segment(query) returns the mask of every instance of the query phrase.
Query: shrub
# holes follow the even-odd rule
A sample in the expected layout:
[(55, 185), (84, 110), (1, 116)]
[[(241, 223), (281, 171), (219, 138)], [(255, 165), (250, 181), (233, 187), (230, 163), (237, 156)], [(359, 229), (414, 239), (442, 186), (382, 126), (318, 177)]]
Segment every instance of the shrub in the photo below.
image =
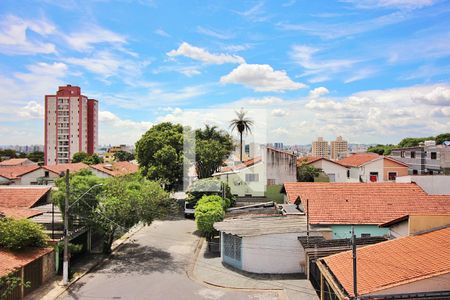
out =
[(20, 220), (16, 220), (8, 218), (2, 218), (0, 221), (0, 247), (2, 247), (13, 250), (20, 250), (29, 247), (42, 247), (46, 246), (48, 237), (44, 232), (44, 229), (42, 225), (34, 223), (32, 221), (25, 219)]
[[(210, 238), (215, 231), (213, 226), (215, 222), (218, 222), (223, 220), (225, 213), (222, 206), (220, 202), (215, 201), (212, 199), (201, 198), (196, 207), (195, 212), (195, 218), (198, 230), (204, 235), (209, 238)], [(201, 203), (200, 202), (203, 199), (205, 200)]]
[(208, 195), (210, 196), (205, 195), (197, 202), (197, 206), (205, 203), (216, 202), (220, 204), (224, 210), (230, 207), (230, 200), (226, 198), (223, 198), (217, 195)]

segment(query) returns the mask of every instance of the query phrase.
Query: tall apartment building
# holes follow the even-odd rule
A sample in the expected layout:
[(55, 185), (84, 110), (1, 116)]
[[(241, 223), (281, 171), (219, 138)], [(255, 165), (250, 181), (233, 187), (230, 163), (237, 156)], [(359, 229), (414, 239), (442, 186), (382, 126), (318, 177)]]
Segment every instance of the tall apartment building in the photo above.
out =
[(321, 157), (328, 158), (329, 156), (329, 149), (328, 142), (323, 140), (323, 138), (322, 137), (318, 137), (317, 141), (313, 141), (312, 144), (312, 155), (316, 157)]
[(347, 157), (348, 151), (348, 142), (344, 140), (341, 136), (338, 136), (335, 141), (331, 141), (330, 144), (331, 144), (330, 149), (330, 156), (332, 160), (336, 160), (341, 159)]
[(69, 163), (74, 154), (81, 151), (93, 154), (97, 148), (98, 140), (98, 101), (82, 95), (80, 87), (68, 85), (59, 87), (56, 95), (45, 95), (45, 138), (44, 157), (46, 165), (52, 165), (64, 163)]

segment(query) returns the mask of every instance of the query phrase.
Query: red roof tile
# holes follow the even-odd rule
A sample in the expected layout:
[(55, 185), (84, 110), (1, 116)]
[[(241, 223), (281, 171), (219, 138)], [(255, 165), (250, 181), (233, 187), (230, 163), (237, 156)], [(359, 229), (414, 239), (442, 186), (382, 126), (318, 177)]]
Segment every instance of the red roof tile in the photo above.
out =
[(44, 255), (53, 251), (53, 248), (42, 248), (38, 249), (31, 249), (27, 251), (23, 252), (13, 252), (4, 250), (0, 250), (0, 277), (8, 274), (15, 270), (15, 269), (20, 268), (30, 263), (36, 259), (41, 257)]
[(126, 161), (121, 162), (105, 163), (94, 165), (89, 166), (94, 169), (112, 176), (121, 176), (131, 174), (138, 172), (139, 168), (139, 166), (133, 163)]
[(0, 167), (0, 176), (11, 180), (19, 178), (24, 175), (40, 168), (38, 165), (27, 165), (25, 166), (19, 165), (15, 166)]
[(306, 202), (309, 201), (308, 209), (310, 224), (370, 224), (379, 225), (407, 214), (416, 212), (427, 213), (439, 213), (446, 214), (450, 213), (450, 195), (441, 196), (427, 195), (417, 184), (405, 183), (312, 183), (297, 182), (284, 184), (284, 189), (291, 203), (295, 203), (299, 196), (306, 211)]
[(43, 168), (49, 171), (59, 175), (60, 174), (68, 169), (72, 173), (80, 171), (80, 170), (89, 168), (89, 166), (88, 165), (81, 162), (79, 163), (73, 163), (61, 164), (44, 166)]
[[(12, 158), (14, 159), (10, 159), (0, 162), (0, 165), (1, 167), (6, 166), (18, 166), (30, 160), (26, 158)], [(34, 163), (32, 163), (36, 165), (38, 164)]]
[(304, 164), (308, 165), (316, 162), (321, 160), (325, 160), (327, 161), (343, 167), (345, 167), (345, 166), (336, 161), (334, 161), (323, 157), (305, 156), (307, 157), (302, 157), (297, 159), (297, 166), (302, 166), (300, 165)]
[(239, 170), (247, 168), (252, 166), (262, 161), (261, 157), (256, 157), (251, 159), (250, 159), (243, 162), (237, 165), (233, 166), (229, 166), (223, 167), (221, 168), (221, 172), (227, 172)]
[(34, 186), (30, 187), (16, 186), (0, 186), (0, 206), (10, 208), (31, 208), (37, 202), (45, 195), (50, 191), (51, 187), (45, 186)]
[[(450, 227), (414, 236), (409, 236), (364, 247), (357, 249), (357, 259), (358, 293), (362, 295), (379, 291), (389, 288), (441, 275), (450, 273)], [(334, 275), (350, 296), (354, 296), (353, 291), (353, 282), (352, 255), (351, 251), (347, 251), (338, 254), (332, 255), (322, 259)], [(440, 285), (441, 290), (450, 290), (450, 281), (442, 281)]]
[(25, 208), (13, 208), (1, 207), (0, 205), (0, 214), (2, 214), (6, 217), (16, 219), (21, 219), (28, 218), (39, 215), (43, 214), (43, 212), (42, 211)]
[(357, 167), (362, 165), (368, 162), (376, 159), (381, 157), (381, 156), (375, 153), (358, 153), (350, 156), (337, 161), (340, 164), (346, 166), (353, 167)]

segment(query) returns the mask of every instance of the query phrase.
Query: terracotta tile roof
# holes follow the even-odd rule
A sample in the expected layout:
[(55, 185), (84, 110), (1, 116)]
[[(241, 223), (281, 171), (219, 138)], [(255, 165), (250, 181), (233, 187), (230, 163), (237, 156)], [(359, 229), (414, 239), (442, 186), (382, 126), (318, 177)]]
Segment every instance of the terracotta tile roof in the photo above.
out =
[(112, 176), (121, 176), (131, 174), (138, 172), (139, 168), (139, 166), (133, 163), (125, 161), (121, 162), (105, 163), (94, 165), (89, 166), (94, 169)]
[(73, 163), (61, 164), (44, 166), (43, 168), (58, 175), (62, 173), (60, 172), (65, 172), (68, 168), (70, 172), (77, 172), (83, 169), (86, 169), (90, 167), (88, 165), (81, 162), (79, 163)]
[(0, 205), (0, 215), (2, 214), (6, 217), (16, 219), (21, 219), (28, 218), (39, 215), (43, 214), (43, 212), (38, 210), (31, 209), (25, 208), (15, 208), (1, 207)]
[(35, 204), (45, 195), (50, 191), (51, 187), (45, 186), (33, 186), (29, 187), (19, 186), (0, 186), (0, 206), (10, 208), (31, 208)]
[(295, 203), (299, 196), (305, 211), (307, 201), (309, 201), (309, 218), (310, 224), (370, 224), (379, 225), (407, 214), (416, 212), (427, 213), (441, 213), (446, 214), (450, 213), (450, 195), (441, 196), (427, 195), (420, 187), (413, 183), (312, 183), (297, 182), (293, 183), (285, 183), (283, 189), (286, 193), (291, 203)]
[(256, 157), (245, 161), (240, 164), (234, 166), (230, 166), (222, 167), (220, 172), (226, 172), (235, 171), (247, 168), (252, 166), (262, 161), (261, 157)]
[(15, 269), (20, 268), (43, 256), (44, 255), (53, 251), (53, 248), (41, 248), (39, 249), (31, 249), (27, 251), (23, 252), (13, 252), (4, 250), (0, 250), (0, 277), (8, 274), (15, 270)]
[(321, 157), (309, 156), (305, 156), (307, 157), (302, 157), (297, 159), (297, 166), (301, 166), (303, 164), (311, 164), (318, 161), (322, 160), (326, 160), (327, 161), (343, 167), (345, 167), (345, 166), (336, 161), (331, 160), (326, 158)]
[(0, 176), (11, 180), (19, 178), (24, 175), (40, 168), (38, 165), (27, 165), (25, 166), (19, 165), (15, 166), (0, 167)]
[[(441, 275), (450, 273), (450, 227), (414, 236), (404, 237), (357, 249), (358, 287), (358, 294), (363, 295), (380, 291), (389, 288)], [(354, 297), (353, 290), (352, 263), (352, 255), (351, 251), (347, 251), (338, 254), (332, 255), (322, 259), (349, 295)], [(450, 282), (441, 281), (441, 290), (450, 290)]]
[(30, 159), (24, 158), (12, 158), (14, 159), (10, 159), (0, 162), (0, 166), (18, 166), (29, 160)]
[(358, 153), (350, 156), (337, 161), (340, 164), (346, 166), (353, 167), (357, 167), (362, 165), (368, 162), (376, 159), (381, 157), (381, 156), (375, 153)]

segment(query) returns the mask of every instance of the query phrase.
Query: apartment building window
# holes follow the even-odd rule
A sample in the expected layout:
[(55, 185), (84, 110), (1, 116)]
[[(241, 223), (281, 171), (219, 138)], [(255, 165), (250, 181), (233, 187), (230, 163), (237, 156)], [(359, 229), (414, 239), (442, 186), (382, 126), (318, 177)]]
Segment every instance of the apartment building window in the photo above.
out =
[(415, 151), (411, 151), (410, 154), (410, 158), (415, 158)]
[(248, 182), (258, 182), (259, 180), (259, 174), (254, 173), (252, 174), (246, 174), (245, 177), (245, 181)]
[(397, 172), (389, 172), (388, 175), (388, 180), (390, 181), (394, 181), (396, 180)]
[(431, 152), (430, 154), (430, 158), (433, 160), (437, 159), (437, 152)]

